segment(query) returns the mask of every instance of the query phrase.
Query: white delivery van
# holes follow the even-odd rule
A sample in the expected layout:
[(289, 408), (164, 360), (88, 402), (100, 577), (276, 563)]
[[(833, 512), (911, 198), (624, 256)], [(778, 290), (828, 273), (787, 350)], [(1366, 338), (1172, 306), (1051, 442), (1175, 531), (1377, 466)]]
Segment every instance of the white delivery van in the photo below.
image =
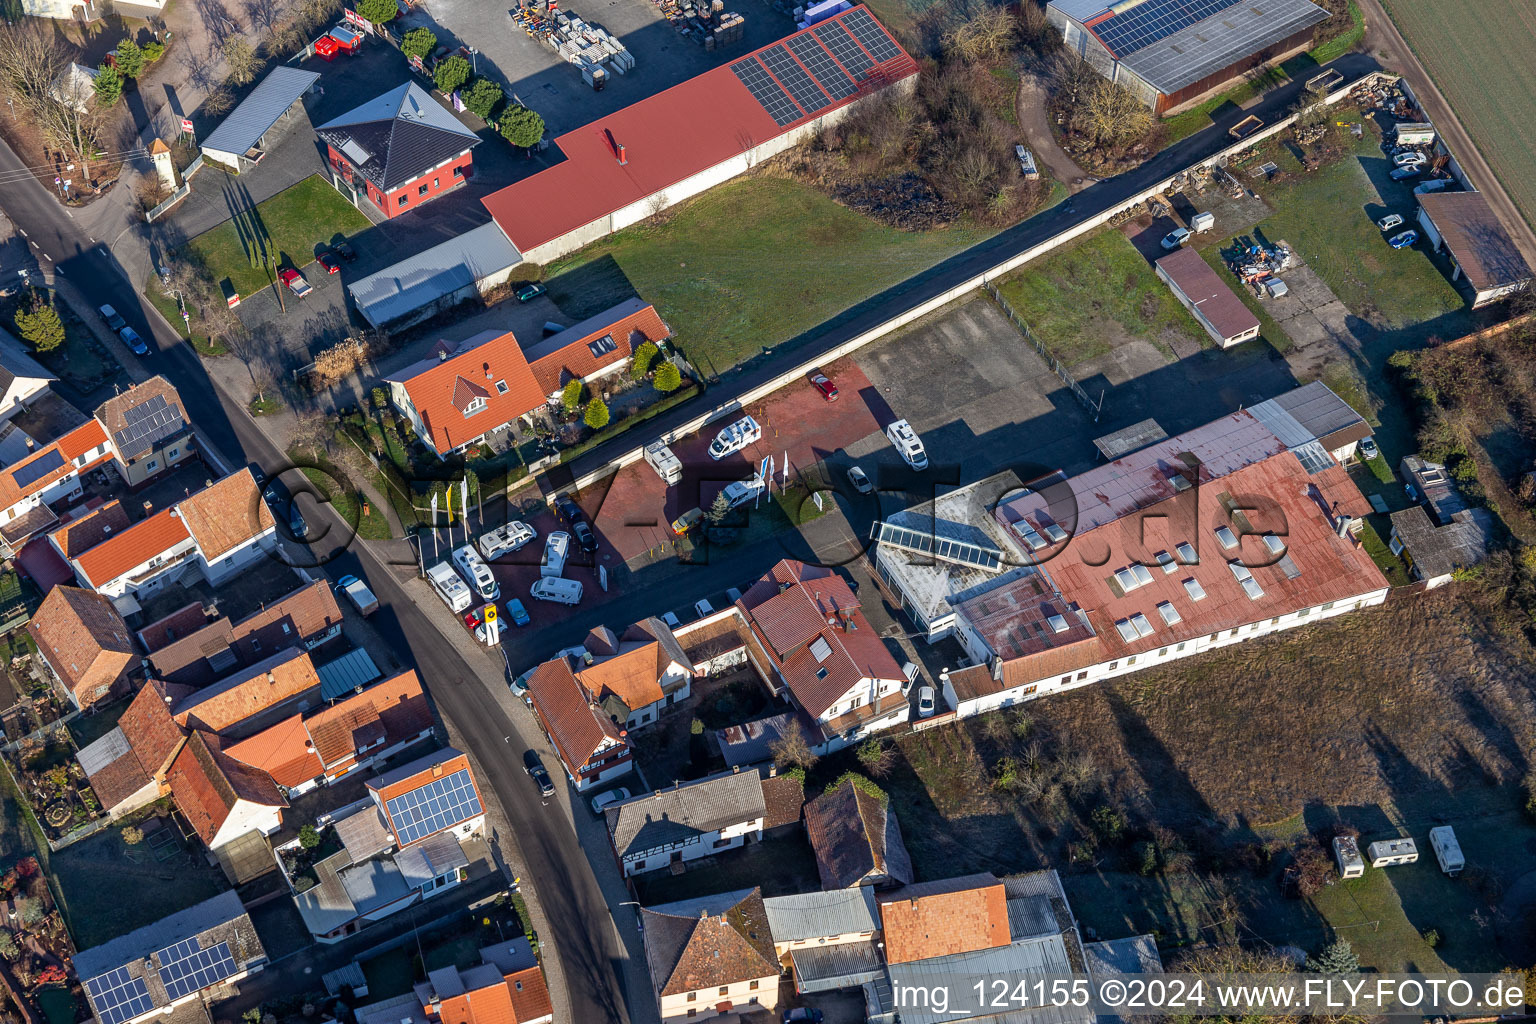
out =
[(364, 581), (355, 576), (347, 575), (340, 578), (336, 586), (345, 592), (358, 611), (365, 617), (375, 611), (379, 606), (378, 600)]
[(537, 537), (536, 531), (522, 521), (512, 521), (481, 536), (477, 542), (480, 552), (486, 560), (494, 560), (504, 554), (516, 551)]
[(668, 486), (676, 485), (682, 478), (682, 466), (680, 461), (665, 442), (658, 440), (644, 446), (644, 458)]
[(541, 576), (547, 578), (557, 578), (562, 576), (570, 546), (570, 535), (562, 531), (556, 531), (548, 535), (545, 546), (540, 569)]
[(499, 587), (492, 572), (476, 550), (470, 545), (466, 544), (455, 550), (452, 557), (455, 564), (466, 581), (483, 601), (496, 601), (499, 597)]
[(761, 474), (754, 474), (753, 478), (743, 481), (736, 481), (727, 485), (722, 492), (725, 496), (731, 509), (737, 508), (752, 501), (766, 489), (766, 483)]
[(1442, 870), (1448, 876), (1455, 877), (1462, 871), (1465, 865), (1464, 857), (1452, 826), (1441, 826), (1429, 830), (1431, 845)]
[(719, 460), (729, 455), (742, 450), (761, 439), (762, 430), (753, 417), (746, 416), (721, 430), (710, 444), (709, 453), (712, 459)]
[(908, 465), (917, 470), (927, 469), (928, 461), (923, 444), (907, 420), (903, 419), (890, 424), (885, 430), (886, 435)]
[(428, 568), (427, 573), (429, 583), (448, 607), (457, 614), (469, 609), (473, 599), (471, 591), (446, 560)]
[(569, 605), (575, 605), (582, 599), (583, 587), (579, 581), (553, 577), (543, 577), (532, 585), (530, 592), (532, 598)]

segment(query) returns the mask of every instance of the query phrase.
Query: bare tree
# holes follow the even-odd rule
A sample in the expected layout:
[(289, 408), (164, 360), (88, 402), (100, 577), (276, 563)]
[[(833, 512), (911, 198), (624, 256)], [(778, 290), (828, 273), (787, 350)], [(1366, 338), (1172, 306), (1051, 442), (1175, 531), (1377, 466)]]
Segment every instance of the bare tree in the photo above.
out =
[(223, 42), (222, 51), (230, 81), (237, 85), (244, 85), (253, 80), (262, 66), (262, 62), (249, 42), (239, 36), (231, 36)]
[(964, 60), (976, 63), (992, 62), (1006, 56), (1013, 48), (1017, 40), (1018, 27), (1014, 17), (1005, 7), (987, 8), (945, 34), (944, 45), (946, 50)]
[(1125, 88), (1102, 78), (1086, 95), (1079, 109), (1077, 119), (1083, 132), (1097, 144), (1116, 144), (1130, 141), (1148, 133), (1154, 124), (1152, 112)]
[(277, 0), (246, 0), (242, 7), (253, 27), (258, 28), (264, 35), (270, 34), (276, 24), (280, 9)]
[(803, 726), (797, 721), (792, 721), (781, 737), (769, 746), (775, 764), (780, 768), (795, 767), (810, 769), (820, 758), (812, 749)]
[(290, 432), (289, 442), (291, 447), (307, 449), (311, 455), (318, 458), (321, 451), (328, 449), (334, 428), (327, 416), (318, 410), (314, 410), (299, 414)]
[(68, 57), (55, 38), (32, 25), (0, 27), (0, 85), (32, 111), (33, 105), (50, 100), (49, 88), (68, 63)]
[(83, 177), (90, 178), (90, 163), (99, 158), (103, 124), (94, 107), (89, 106), (83, 111), (45, 96), (31, 111), (38, 129), (48, 144), (73, 156), (81, 164)]

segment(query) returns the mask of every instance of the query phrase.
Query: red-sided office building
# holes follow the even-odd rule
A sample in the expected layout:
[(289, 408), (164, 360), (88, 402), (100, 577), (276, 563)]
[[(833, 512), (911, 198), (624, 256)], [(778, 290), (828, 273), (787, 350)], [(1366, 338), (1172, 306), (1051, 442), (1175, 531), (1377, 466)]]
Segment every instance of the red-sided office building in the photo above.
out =
[(414, 82), (408, 82), (315, 129), (327, 146), (328, 164), (342, 179), (362, 189), (387, 218), (402, 215), (462, 183), (471, 175), (472, 149), (481, 140)]

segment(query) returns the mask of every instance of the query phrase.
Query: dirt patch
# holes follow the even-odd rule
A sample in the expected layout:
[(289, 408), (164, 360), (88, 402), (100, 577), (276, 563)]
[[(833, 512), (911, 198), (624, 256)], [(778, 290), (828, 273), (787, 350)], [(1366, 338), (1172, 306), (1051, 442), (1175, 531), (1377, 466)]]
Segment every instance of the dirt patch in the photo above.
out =
[(843, 205), (902, 230), (930, 230), (945, 227), (957, 220), (961, 214), (959, 208), (945, 201), (941, 195), (913, 171), (878, 179), (835, 186), (831, 192), (832, 198)]

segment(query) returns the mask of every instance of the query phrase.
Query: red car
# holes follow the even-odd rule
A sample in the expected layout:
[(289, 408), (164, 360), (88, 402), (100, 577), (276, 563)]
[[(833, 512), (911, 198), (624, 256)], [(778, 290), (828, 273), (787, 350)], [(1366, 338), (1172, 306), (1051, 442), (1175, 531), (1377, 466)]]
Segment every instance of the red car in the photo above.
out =
[(814, 371), (810, 377), (810, 381), (827, 402), (838, 400), (839, 393), (835, 384), (825, 375), (819, 371)]
[(339, 273), (341, 266), (340, 261), (336, 255), (329, 251), (321, 253), (317, 258), (317, 262), (326, 269), (327, 273), (333, 275)]

